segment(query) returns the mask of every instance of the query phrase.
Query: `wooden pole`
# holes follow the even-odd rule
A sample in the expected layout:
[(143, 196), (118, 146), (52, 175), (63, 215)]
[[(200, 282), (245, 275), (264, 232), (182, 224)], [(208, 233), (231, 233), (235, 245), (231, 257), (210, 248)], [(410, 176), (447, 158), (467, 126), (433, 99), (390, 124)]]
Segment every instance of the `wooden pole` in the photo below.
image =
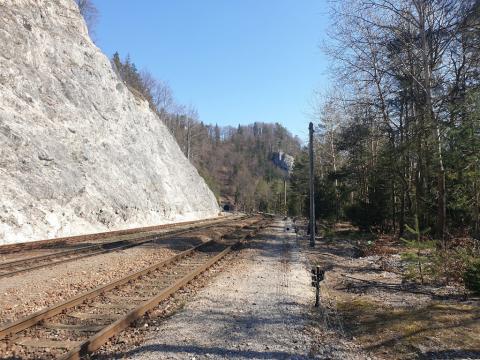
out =
[(313, 149), (313, 124), (311, 121), (309, 124), (309, 181), (310, 203), (310, 217), (309, 221), (310, 235), (310, 246), (313, 247), (315, 246), (315, 215), (314, 192), (314, 163), (313, 158), (314, 154)]

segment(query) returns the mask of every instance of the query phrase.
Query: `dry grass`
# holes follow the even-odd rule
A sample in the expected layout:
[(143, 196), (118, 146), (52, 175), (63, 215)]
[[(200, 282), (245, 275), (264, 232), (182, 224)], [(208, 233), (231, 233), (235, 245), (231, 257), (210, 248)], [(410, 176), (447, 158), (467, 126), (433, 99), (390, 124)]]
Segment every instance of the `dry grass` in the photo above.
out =
[(359, 343), (367, 350), (380, 357), (401, 359), (429, 357), (435, 357), (434, 353), (443, 353), (454, 350), (458, 352), (475, 353), (480, 357), (480, 307), (476, 305), (449, 303), (432, 303), (422, 308), (385, 308), (375, 303), (360, 299), (349, 300), (343, 299), (336, 303), (338, 310), (344, 320), (344, 326), (348, 334), (356, 338)]
[[(326, 279), (322, 285), (323, 304), (327, 304), (329, 309), (321, 311), (313, 323), (313, 328), (322, 328), (326, 326), (332, 330), (345, 335), (372, 358), (387, 359), (480, 359), (480, 300), (472, 298), (467, 302), (460, 287), (446, 287), (440, 284), (433, 284), (425, 286), (418, 284), (404, 284), (402, 280), (405, 269), (399, 263), (400, 254), (404, 249), (402, 243), (392, 237), (382, 235), (374, 242), (369, 241), (371, 234), (362, 234), (346, 227), (331, 233), (320, 241), (315, 249), (305, 246), (304, 250), (311, 264), (318, 264), (327, 268)], [(445, 271), (450, 270), (452, 258), (443, 262)], [(326, 313), (330, 316), (334, 315), (335, 321), (327, 321), (321, 315)]]

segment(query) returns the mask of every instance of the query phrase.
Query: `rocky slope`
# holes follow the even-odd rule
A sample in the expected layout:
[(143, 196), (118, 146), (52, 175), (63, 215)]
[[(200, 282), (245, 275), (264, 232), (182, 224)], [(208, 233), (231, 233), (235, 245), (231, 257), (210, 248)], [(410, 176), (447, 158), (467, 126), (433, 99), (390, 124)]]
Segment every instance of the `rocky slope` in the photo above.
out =
[(132, 94), (113, 71), (108, 58), (91, 42), (84, 22), (73, 0), (0, 0), (0, 168), (0, 244), (156, 224), (172, 221), (210, 217), (217, 214), (218, 208), (215, 197), (195, 169), (184, 156), (174, 139), (145, 101)]
[(272, 160), (275, 165), (285, 171), (289, 173), (293, 170), (294, 164), (294, 157), (281, 151), (277, 151), (279, 152), (274, 152), (272, 156)]

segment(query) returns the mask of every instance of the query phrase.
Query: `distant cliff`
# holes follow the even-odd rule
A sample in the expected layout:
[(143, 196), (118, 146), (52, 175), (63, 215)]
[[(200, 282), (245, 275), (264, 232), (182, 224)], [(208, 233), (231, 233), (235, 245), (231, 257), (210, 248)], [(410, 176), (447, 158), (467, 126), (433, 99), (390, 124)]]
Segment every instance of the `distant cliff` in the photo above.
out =
[(272, 155), (272, 160), (275, 165), (280, 168), (288, 172), (289, 173), (293, 170), (294, 162), (294, 157), (285, 153), (282, 151), (277, 151), (279, 152), (274, 152)]
[(143, 99), (131, 93), (112, 69), (109, 59), (90, 41), (85, 24), (73, 0), (2, 0), (0, 4), (0, 117), (0, 244), (108, 230), (150, 225), (180, 220), (210, 217), (217, 214), (218, 206), (214, 195), (183, 154), (173, 137)]

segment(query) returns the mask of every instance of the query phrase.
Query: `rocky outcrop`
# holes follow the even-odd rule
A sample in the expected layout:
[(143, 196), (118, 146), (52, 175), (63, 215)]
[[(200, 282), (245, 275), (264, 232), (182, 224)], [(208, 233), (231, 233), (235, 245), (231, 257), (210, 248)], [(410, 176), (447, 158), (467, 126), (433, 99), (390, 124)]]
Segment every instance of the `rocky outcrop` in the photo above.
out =
[(289, 173), (293, 170), (294, 162), (294, 157), (281, 151), (277, 151), (279, 152), (274, 152), (272, 156), (272, 160), (275, 165), (288, 173)]
[(167, 129), (150, 109), (146, 101), (132, 94), (113, 71), (108, 58), (90, 41), (85, 24), (73, 0), (0, 0), (0, 244), (148, 225), (215, 216), (219, 210), (216, 199), (196, 170), (188, 161)]

